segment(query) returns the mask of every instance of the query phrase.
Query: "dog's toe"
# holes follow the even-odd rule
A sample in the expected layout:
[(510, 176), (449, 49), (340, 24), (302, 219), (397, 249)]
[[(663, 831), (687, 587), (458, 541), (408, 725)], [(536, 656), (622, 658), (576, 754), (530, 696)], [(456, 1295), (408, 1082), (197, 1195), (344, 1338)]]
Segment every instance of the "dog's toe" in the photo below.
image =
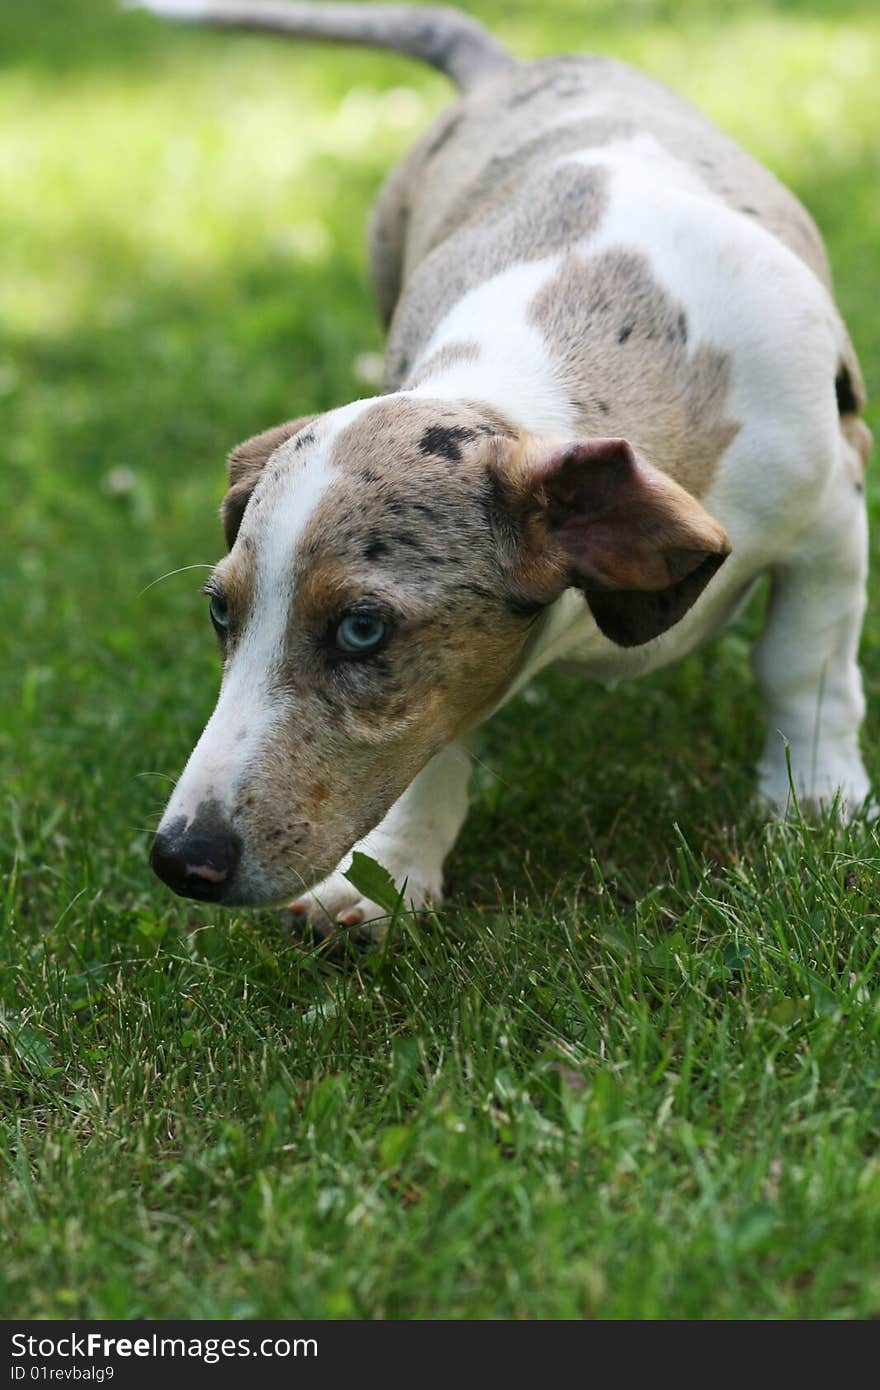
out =
[(334, 874), (314, 889), (293, 902), (288, 910), (294, 926), (309, 929), (315, 939), (321, 941), (338, 934), (342, 930), (370, 939), (381, 939), (386, 925), (387, 912), (378, 905), (360, 896), (352, 884), (340, 874)]
[[(308, 929), (315, 940), (322, 941), (342, 933), (363, 941), (381, 941), (386, 934), (389, 918), (387, 910), (378, 904), (362, 896), (343, 874), (335, 873), (312, 890), (291, 903), (287, 914), (291, 925), (299, 930)], [(403, 875), (406, 880), (406, 910), (417, 913), (430, 901), (439, 899), (441, 891), (421, 885), (414, 876)]]
[(338, 914), (337, 913), (336, 921), (345, 927), (352, 928), (361, 924), (363, 920), (363, 911), (360, 905), (357, 905)]

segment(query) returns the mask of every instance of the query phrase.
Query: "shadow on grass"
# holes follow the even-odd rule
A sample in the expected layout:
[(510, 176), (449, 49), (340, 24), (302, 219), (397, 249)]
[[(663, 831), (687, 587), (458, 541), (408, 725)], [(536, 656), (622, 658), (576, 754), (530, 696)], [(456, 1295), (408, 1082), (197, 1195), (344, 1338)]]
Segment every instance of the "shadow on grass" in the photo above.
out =
[(750, 823), (754, 765), (762, 732), (757, 696), (748, 667), (749, 638), (758, 626), (762, 599), (756, 598), (744, 620), (678, 668), (608, 691), (571, 673), (546, 672), (520, 700), (504, 710), (482, 731), (478, 745), (471, 813), (450, 865), (450, 892), (488, 905), (514, 897), (534, 903), (577, 892), (582, 884), (593, 885), (592, 857), (621, 900), (630, 902), (668, 876), (667, 865), (676, 858), (680, 832), (695, 851), (719, 858), (727, 854), (733, 826)]

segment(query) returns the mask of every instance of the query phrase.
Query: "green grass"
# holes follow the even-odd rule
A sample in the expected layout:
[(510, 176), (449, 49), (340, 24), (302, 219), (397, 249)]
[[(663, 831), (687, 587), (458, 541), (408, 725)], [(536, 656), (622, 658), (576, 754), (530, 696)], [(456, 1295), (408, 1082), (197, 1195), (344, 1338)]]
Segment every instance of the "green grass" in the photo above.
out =
[[(764, 828), (749, 807), (761, 719), (747, 664), (757, 611), (681, 668), (607, 695), (560, 674), (547, 677), (485, 731), (469, 824), (449, 866), (450, 903), (422, 926), (401, 921), (388, 947), (339, 960), (302, 948), (267, 913), (223, 912), (172, 900), (146, 870), (149, 829), (215, 699), (218, 665), (196, 572), (146, 588), (159, 574), (219, 556), (224, 451), (255, 428), (364, 393), (353, 364), (379, 345), (360, 249), (366, 213), (384, 172), (449, 95), (441, 79), (399, 59), (175, 30), (95, 0), (7, 1), (0, 9), (0, 286), (2, 817), (4, 920), (0, 957), (0, 1310), (5, 1316), (840, 1317), (880, 1313), (880, 1023), (877, 836), (870, 826)], [(872, 0), (713, 4), (706, 0), (486, 0), (472, 7), (525, 55), (584, 45), (631, 59), (696, 99), (798, 191), (826, 231), (842, 305), (875, 394), (880, 393), (880, 164), (876, 144), (880, 17)], [(862, 654), (868, 692), (867, 763), (879, 782), (880, 618), (871, 610)]]

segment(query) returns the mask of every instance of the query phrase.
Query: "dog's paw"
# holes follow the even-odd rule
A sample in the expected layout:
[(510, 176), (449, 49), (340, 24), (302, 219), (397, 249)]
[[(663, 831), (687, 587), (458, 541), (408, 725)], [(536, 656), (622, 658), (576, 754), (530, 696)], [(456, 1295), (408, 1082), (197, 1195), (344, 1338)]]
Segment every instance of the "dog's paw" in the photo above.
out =
[[(321, 940), (344, 933), (365, 941), (381, 941), (386, 934), (389, 918), (387, 910), (378, 904), (362, 896), (342, 872), (337, 871), (291, 904), (288, 911), (292, 926), (300, 928), (307, 927), (316, 939)], [(441, 896), (441, 885), (424, 882), (417, 871), (393, 875), (399, 888), (406, 884), (404, 898), (405, 909), (416, 914), (430, 902), (437, 903)]]

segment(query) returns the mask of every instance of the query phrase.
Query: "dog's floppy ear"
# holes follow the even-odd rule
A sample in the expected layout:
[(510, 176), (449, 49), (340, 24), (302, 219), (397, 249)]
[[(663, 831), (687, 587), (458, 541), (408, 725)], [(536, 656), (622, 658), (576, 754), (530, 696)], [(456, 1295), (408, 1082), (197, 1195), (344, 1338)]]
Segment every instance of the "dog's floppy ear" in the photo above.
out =
[(261, 473), (270, 456), (280, 445), (303, 429), (314, 419), (316, 415), (307, 415), (274, 427), (252, 437), (235, 447), (228, 456), (228, 478), (229, 488), (221, 505), (221, 518), (228, 546), (232, 548), (238, 533), (245, 510)]
[(529, 484), (544, 520), (546, 542), (560, 554), (568, 585), (581, 588), (602, 632), (620, 646), (633, 647), (660, 635), (684, 616), (731, 550), (730, 540), (720, 525), (673, 479), (639, 459), (627, 440), (597, 439), (554, 448), (528, 470)]

